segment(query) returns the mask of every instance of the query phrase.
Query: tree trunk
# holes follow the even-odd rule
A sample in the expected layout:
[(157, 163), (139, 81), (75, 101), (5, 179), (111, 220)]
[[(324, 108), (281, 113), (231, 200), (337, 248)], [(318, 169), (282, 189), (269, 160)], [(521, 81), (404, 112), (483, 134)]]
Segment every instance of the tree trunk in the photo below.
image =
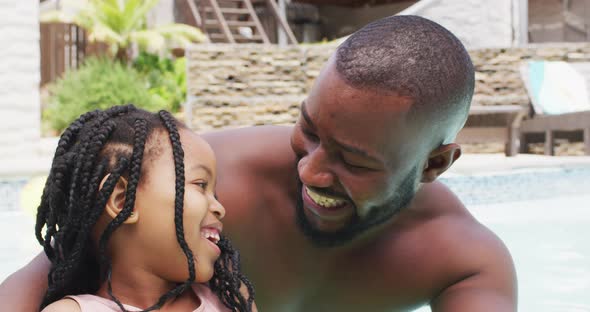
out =
[(129, 50), (126, 48), (119, 47), (115, 56), (115, 59), (119, 61), (123, 64), (128, 64), (129, 60)]

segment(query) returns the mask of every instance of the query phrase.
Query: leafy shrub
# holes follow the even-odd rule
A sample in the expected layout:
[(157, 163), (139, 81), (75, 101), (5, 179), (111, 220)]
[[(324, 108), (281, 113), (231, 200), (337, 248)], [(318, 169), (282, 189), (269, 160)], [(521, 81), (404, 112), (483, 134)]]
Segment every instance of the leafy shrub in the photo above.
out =
[(52, 128), (58, 131), (62, 131), (81, 114), (96, 109), (105, 109), (114, 105), (132, 103), (139, 107), (152, 111), (163, 109), (170, 109), (162, 98), (154, 95), (148, 90), (149, 82), (143, 75), (133, 68), (128, 67), (117, 62), (104, 58), (88, 58), (80, 68), (65, 73), (64, 77), (55, 82), (49, 89), (50, 95), (48, 106), (43, 115), (49, 122)]
[(148, 91), (153, 95), (158, 97), (165, 102), (170, 111), (175, 112), (179, 111), (186, 97), (186, 61), (184, 57), (173, 60), (169, 58), (162, 58), (155, 54), (151, 54), (146, 52), (141, 52), (137, 58), (133, 61), (133, 67), (145, 76), (149, 84)]

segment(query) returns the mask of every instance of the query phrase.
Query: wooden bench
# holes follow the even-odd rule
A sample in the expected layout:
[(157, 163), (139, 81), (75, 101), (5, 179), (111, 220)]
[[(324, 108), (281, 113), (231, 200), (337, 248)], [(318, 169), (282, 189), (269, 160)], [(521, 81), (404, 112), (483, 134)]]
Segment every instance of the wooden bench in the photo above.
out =
[(585, 148), (585, 154), (590, 156), (590, 111), (584, 111), (582, 112), (578, 112), (555, 115), (538, 115), (531, 119), (523, 120), (520, 129), (521, 152), (527, 152), (526, 147), (526, 133), (545, 133), (545, 155), (555, 155), (554, 148), (554, 131), (583, 131), (583, 137)]
[[(585, 147), (585, 154), (590, 156), (590, 101), (587, 97), (590, 84), (590, 63), (586, 62), (573, 62), (569, 63), (555, 62), (545, 62), (545, 64), (558, 63), (567, 65), (567, 69), (571, 68), (569, 77), (565, 72), (559, 76), (545, 72), (547, 79), (553, 79), (552, 83), (544, 82), (550, 88), (555, 88), (560, 91), (559, 94), (564, 94), (556, 101), (550, 102), (545, 99), (545, 104), (551, 104), (566, 108), (570, 105), (569, 112), (554, 114), (545, 114), (543, 104), (540, 100), (539, 96), (534, 96), (529, 74), (530, 64), (536, 62), (526, 62), (521, 65), (521, 76), (531, 100), (531, 106), (533, 114), (530, 118), (522, 120), (519, 131), (521, 145), (520, 152), (527, 152), (526, 135), (530, 133), (545, 133), (545, 155), (554, 155), (554, 133), (560, 131), (579, 131), (583, 132), (583, 140)], [(585, 96), (586, 102), (582, 104), (570, 99), (576, 96)], [(562, 86), (555, 86), (556, 81), (562, 83)], [(578, 106), (571, 107), (572, 103), (578, 103)], [(537, 60), (537, 64), (542, 63)]]
[(519, 129), (521, 121), (526, 115), (527, 108), (517, 105), (502, 105), (486, 106), (476, 105), (471, 107), (469, 114), (470, 117), (477, 116), (486, 116), (499, 115), (502, 122), (500, 124), (491, 126), (466, 126), (460, 131), (456, 139), (459, 144), (464, 143), (477, 143), (504, 142), (505, 146), (504, 153), (508, 156), (513, 156), (517, 154), (519, 150), (519, 142), (520, 136)]

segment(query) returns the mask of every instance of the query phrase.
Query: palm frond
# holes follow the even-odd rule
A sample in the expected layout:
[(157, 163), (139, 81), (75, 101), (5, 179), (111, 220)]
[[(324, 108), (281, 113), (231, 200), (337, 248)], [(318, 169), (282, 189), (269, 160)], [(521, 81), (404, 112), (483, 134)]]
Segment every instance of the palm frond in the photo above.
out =
[(170, 39), (175, 38), (183, 37), (192, 42), (207, 42), (208, 40), (207, 36), (203, 34), (201, 30), (195, 27), (184, 24), (173, 23), (156, 27), (155, 30), (162, 34), (165, 37)]
[(154, 30), (141, 30), (143, 31), (138, 31), (130, 33), (129, 39), (137, 44), (140, 51), (159, 52), (163, 50), (166, 46), (166, 41), (164, 37), (158, 32)]
[(126, 25), (126, 19), (123, 15), (121, 9), (117, 6), (113, 6), (105, 2), (99, 1), (98, 3), (94, 4), (96, 13), (95, 18), (115, 31), (120, 32), (124, 30)]
[(124, 14), (127, 19), (127, 26), (126, 31), (137, 30), (143, 30), (144, 23), (147, 13), (154, 7), (155, 7), (160, 0), (144, 0), (140, 1), (134, 0), (128, 0), (124, 12)]
[(119, 4), (119, 0), (89, 0), (94, 4), (92, 5), (99, 4), (104, 4), (110, 6), (114, 8), (120, 8)]
[(59, 11), (52, 11), (41, 14), (41, 22), (56, 22), (73, 23), (83, 28), (87, 31), (90, 41), (100, 41), (110, 45), (113, 53), (128, 48), (131, 43), (136, 43), (140, 50), (156, 52), (161, 52), (166, 49), (185, 46), (193, 42), (205, 42), (209, 39), (197, 28), (188, 25), (178, 24), (161, 25), (153, 29), (146, 29), (146, 15), (157, 5), (160, 0), (63, 0), (63, 9)]
[(169, 48), (184, 48), (194, 42), (190, 40), (185, 37), (179, 36), (173, 36), (171, 37), (166, 38), (166, 46)]
[(110, 44), (114, 44), (119, 45), (125, 48), (128, 44), (123, 36), (122, 36), (109, 27), (105, 25), (101, 24), (95, 24), (93, 28), (89, 32), (89, 41), (97, 41), (104, 42)]

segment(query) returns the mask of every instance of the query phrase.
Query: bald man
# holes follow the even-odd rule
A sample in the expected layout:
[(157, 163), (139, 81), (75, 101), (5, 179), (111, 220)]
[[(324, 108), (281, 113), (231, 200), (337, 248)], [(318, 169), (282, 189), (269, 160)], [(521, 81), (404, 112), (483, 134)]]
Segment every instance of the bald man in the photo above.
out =
[[(457, 38), (437, 23), (416, 16), (393, 16), (371, 23), (349, 37), (328, 61), (303, 104), (295, 127), (255, 127), (211, 133), (204, 135), (217, 154), (219, 170), (218, 194), (227, 211), (225, 220), (226, 232), (241, 252), (244, 270), (256, 288), (258, 308), (262, 311), (409, 311), (428, 303), (435, 312), (487, 311), (500, 312), (516, 311), (516, 277), (512, 260), (505, 246), (493, 233), (477, 222), (455, 195), (436, 179), (461, 156), (461, 148), (453, 140), (466, 121), (474, 87), (474, 69), (466, 50)], [(41, 255), (6, 281), (0, 288), (1, 303), (15, 311), (36, 311), (46, 286), (45, 280), (49, 265), (45, 256)]]

